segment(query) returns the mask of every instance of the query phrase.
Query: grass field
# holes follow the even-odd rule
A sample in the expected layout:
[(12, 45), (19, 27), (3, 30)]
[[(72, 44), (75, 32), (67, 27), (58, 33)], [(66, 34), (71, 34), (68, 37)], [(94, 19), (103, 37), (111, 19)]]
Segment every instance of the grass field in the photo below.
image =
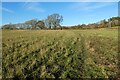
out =
[(97, 78), (101, 78), (116, 77), (118, 70), (117, 66), (118, 60), (117, 55), (118, 57), (118, 30), (104, 29), (100, 29), (102, 30), (3, 30), (2, 33), (2, 49), (3, 65), (2, 63), (3, 77), (6, 78), (14, 77), (25, 78), (31, 77), (38, 78), (92, 78), (90, 77)]

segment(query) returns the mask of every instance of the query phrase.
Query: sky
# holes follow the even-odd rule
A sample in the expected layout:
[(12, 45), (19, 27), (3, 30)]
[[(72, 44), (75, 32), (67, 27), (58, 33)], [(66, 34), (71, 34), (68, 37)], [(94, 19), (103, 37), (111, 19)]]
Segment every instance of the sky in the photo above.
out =
[(2, 2), (26, 2), (24, 1), (29, 2), (119, 2), (119, 0), (2, 0)]
[(81, 24), (85, 24), (94, 23), (104, 19), (107, 19), (116, 16), (118, 16), (118, 3), (116, 2), (2, 2), (2, 7), (0, 7), (0, 11), (2, 11), (2, 23), (0, 23), (0, 25), (8, 24), (9, 23), (13, 23), (13, 24), (25, 22), (25, 21), (33, 19), (37, 19), (41, 20), (46, 19), (48, 15), (50, 15), (54, 13), (57, 13), (63, 16), (63, 22), (61, 24), (64, 26), (69, 26)]

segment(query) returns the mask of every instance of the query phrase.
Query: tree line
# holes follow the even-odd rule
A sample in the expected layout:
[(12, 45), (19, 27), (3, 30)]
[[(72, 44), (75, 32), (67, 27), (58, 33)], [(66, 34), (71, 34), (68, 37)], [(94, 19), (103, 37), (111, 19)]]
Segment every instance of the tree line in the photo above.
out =
[[(95, 23), (87, 24), (88, 25), (84, 24), (79, 25), (71, 26), (70, 29), (91, 29), (104, 28), (109, 28), (117, 26), (120, 26), (120, 17), (111, 17), (113, 18), (108, 18), (110, 19), (106, 20), (105, 19)], [(66, 28), (67, 30), (67, 27)]]
[(72, 26), (61, 26), (61, 24), (63, 20), (63, 16), (59, 14), (55, 13), (55, 14), (48, 15), (46, 19), (42, 20), (34, 19), (23, 22), (25, 23), (11, 24), (13, 23), (6, 24), (1, 27), (1, 29), (8, 29), (13, 30), (17, 29), (24, 30), (36, 30), (43, 29), (47, 30), (52, 29), (56, 30), (57, 29), (62, 29), (60, 30), (65, 29), (88, 29), (103, 28), (108, 28), (106, 27), (110, 28), (116, 26), (120, 26), (120, 17), (114, 17), (110, 18), (107, 20), (105, 20), (105, 19), (95, 23), (87, 24), (88, 25), (84, 24)]
[(4, 29), (11, 29), (12, 30), (17, 29), (30, 30), (44, 29), (55, 29), (59, 28), (62, 29), (61, 23), (63, 20), (63, 19), (62, 15), (58, 14), (50, 14), (52, 15), (48, 15), (46, 19), (42, 20), (34, 19), (23, 22), (25, 23), (11, 24), (13, 23), (3, 25), (1, 28)]

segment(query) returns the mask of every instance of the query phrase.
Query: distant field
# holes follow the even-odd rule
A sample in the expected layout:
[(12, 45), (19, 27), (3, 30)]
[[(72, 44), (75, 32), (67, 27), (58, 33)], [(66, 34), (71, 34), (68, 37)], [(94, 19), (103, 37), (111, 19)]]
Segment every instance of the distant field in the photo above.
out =
[(118, 30), (104, 29), (100, 29), (102, 30), (28, 30), (30, 31), (24, 30), (3, 30), (2, 33), (2, 45), (3, 65), (3, 77), (15, 77), (26, 78), (30, 77), (39, 78), (92, 78), (90, 77), (97, 78), (101, 78), (116, 77), (117, 75), (118, 70), (117, 66), (118, 60), (117, 58), (118, 54)]

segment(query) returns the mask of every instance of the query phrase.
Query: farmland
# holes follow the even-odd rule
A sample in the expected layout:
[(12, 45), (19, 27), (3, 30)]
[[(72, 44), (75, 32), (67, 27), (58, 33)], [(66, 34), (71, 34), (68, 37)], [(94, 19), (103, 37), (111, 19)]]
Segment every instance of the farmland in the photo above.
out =
[(106, 29), (98, 29), (96, 30), (3, 30), (2, 33), (2, 56), (3, 60), (2, 69), (2, 73), (4, 78), (10, 78), (14, 77), (25, 78), (31, 77), (38, 78), (92, 78), (100, 78), (117, 77), (118, 70), (117, 66), (118, 60), (117, 55), (118, 57), (118, 30)]

